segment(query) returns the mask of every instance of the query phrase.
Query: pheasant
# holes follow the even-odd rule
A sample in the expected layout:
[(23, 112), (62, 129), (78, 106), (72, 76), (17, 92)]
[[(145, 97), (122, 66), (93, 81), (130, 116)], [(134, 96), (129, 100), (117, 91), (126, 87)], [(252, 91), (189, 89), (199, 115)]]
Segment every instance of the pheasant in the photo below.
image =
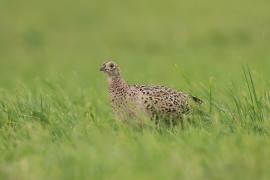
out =
[(121, 120), (128, 121), (135, 118), (144, 113), (149, 117), (157, 122), (158, 121), (163, 120), (166, 122), (175, 124), (183, 119), (183, 116), (192, 112), (193, 104), (199, 105), (204, 102), (198, 98), (185, 93), (181, 92), (162, 86), (155, 86), (133, 85), (128, 85), (124, 80), (121, 75), (119, 66), (113, 61), (108, 61), (101, 66), (100, 70), (107, 74), (107, 75), (111, 104), (115, 113)]

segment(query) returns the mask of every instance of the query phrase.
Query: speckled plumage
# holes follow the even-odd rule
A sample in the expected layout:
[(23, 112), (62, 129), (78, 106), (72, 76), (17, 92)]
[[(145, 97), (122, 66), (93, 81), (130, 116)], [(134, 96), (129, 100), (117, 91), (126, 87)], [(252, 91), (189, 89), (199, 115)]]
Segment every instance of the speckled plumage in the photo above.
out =
[(132, 85), (128, 85), (122, 78), (119, 68), (116, 63), (110, 61), (103, 64), (100, 70), (105, 72), (108, 76), (108, 80), (109, 92), (112, 106), (114, 111), (121, 119), (126, 120), (136, 117), (140, 112), (146, 113), (150, 118), (155, 120), (162, 119), (176, 122), (181, 119), (182, 119), (183, 115), (190, 113), (192, 110), (191, 102), (195, 102), (195, 104), (200, 104), (203, 102), (197, 98), (181, 92), (162, 86), (154, 86)]

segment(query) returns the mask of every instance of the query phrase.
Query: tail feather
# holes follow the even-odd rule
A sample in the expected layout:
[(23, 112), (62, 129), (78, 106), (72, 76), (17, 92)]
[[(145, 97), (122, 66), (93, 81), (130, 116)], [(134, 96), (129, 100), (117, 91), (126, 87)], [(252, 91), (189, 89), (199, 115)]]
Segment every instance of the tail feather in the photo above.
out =
[(192, 100), (196, 103), (200, 105), (204, 103), (203, 100), (200, 99), (194, 96), (191, 96)]

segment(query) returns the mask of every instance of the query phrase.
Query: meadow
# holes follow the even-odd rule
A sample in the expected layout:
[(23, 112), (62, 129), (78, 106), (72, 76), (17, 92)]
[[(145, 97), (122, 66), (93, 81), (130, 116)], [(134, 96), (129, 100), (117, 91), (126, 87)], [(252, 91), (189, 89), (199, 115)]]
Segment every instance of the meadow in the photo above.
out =
[[(81, 0), (76, 1), (0, 0), (0, 7), (0, 179), (34, 180), (41, 179), (270, 179), (270, 151), (269, 135), (270, 131), (270, 10), (270, 1), (266, 0), (251, 1), (237, 0), (218, 1), (210, 0), (201, 1), (153, 0), (145, 1), (141, 0), (131, 1), (117, 0), (113, 1)], [(150, 125), (142, 129), (127, 126), (118, 121), (114, 116), (109, 103), (106, 78), (99, 70), (100, 65), (108, 59), (113, 59), (120, 65), (124, 78), (131, 84), (146, 84), (163, 85), (198, 96), (205, 101), (203, 106), (204, 116), (191, 116), (187, 119), (184, 130), (180, 127), (158, 129)]]

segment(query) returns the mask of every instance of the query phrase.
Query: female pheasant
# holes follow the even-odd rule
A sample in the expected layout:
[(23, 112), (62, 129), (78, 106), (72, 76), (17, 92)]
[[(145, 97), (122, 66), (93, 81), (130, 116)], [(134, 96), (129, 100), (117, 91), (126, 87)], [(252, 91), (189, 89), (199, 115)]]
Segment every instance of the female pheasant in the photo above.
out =
[(193, 96), (162, 86), (155, 86), (133, 85), (129, 85), (125, 82), (120, 73), (120, 70), (117, 64), (112, 61), (108, 61), (103, 64), (100, 70), (107, 74), (108, 80), (109, 92), (112, 106), (114, 111), (119, 118), (126, 121), (135, 118), (144, 113), (152, 119), (157, 120), (163, 120), (167, 122), (175, 124), (182, 119), (184, 115), (190, 113), (192, 110), (192, 104), (201, 104), (202, 100)]

